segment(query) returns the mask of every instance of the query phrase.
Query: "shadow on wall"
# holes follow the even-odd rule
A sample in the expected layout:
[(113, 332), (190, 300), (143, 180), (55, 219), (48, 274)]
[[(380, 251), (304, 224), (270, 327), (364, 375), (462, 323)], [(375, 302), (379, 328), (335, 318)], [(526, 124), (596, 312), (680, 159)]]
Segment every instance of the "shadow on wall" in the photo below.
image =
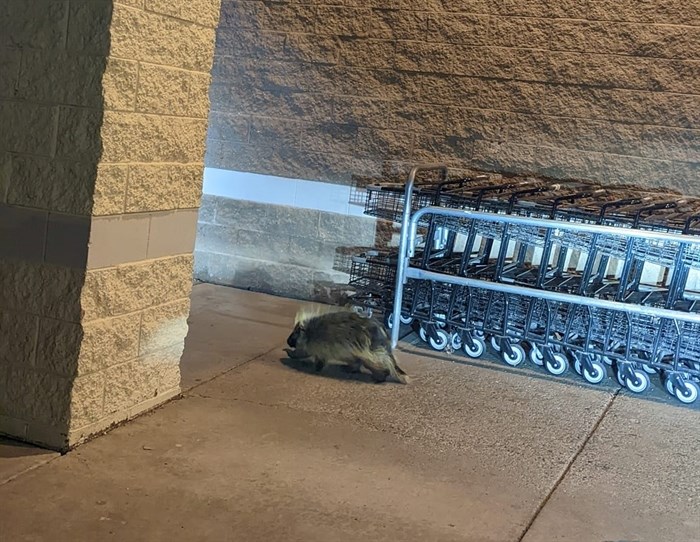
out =
[(244, 2), (223, 0), (210, 93), (211, 107), (206, 166), (347, 184), (352, 173), (378, 177), (412, 163), (439, 160), (455, 167), (599, 181), (612, 184), (631, 183), (674, 188), (688, 194), (698, 194), (700, 143), (698, 132), (698, 46), (688, 36), (697, 26), (697, 8), (669, 8), (666, 1), (646, 2), (643, 9), (630, 2), (463, 2), (398, 2), (335, 2), (332, 7), (310, 2)]
[(60, 450), (66, 449), (71, 428), (92, 424), (96, 412), (101, 412), (104, 395), (98, 350), (91, 354), (82, 347), (83, 342), (104, 340), (94, 333), (87, 337), (82, 325), (81, 293), (86, 281), (87, 254), (98, 167), (102, 153), (101, 130), (105, 105), (103, 86), (111, 40), (112, 1), (98, 2), (7, 2), (0, 11), (0, 119), (0, 283), (0, 433)]

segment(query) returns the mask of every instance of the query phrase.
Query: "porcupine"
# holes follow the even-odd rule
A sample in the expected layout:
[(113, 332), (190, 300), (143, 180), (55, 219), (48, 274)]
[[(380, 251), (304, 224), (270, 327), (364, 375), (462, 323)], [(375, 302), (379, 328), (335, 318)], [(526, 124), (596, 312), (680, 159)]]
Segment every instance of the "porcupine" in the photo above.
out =
[(321, 314), (310, 314), (305, 311), (300, 311), (295, 318), (295, 327), (286, 341), (290, 348), (284, 348), (291, 359), (308, 359), (314, 362), (316, 371), (321, 371), (328, 362), (344, 363), (350, 372), (360, 372), (363, 366), (370, 371), (375, 382), (384, 382), (390, 376), (402, 383), (408, 383), (408, 376), (398, 365), (393, 353), (390, 339), (384, 326), (373, 318), (364, 318), (349, 310), (338, 310)]

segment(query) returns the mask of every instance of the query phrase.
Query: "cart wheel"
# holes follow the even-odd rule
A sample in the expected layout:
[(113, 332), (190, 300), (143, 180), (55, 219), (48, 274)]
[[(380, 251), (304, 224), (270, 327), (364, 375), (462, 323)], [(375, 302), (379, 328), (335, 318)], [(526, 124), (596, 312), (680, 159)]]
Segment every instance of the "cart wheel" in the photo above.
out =
[(672, 379), (667, 376), (666, 376), (663, 383), (664, 383), (664, 387), (669, 394), (673, 396), (675, 396), (675, 387), (673, 384)]
[(366, 307), (358, 306), (354, 306), (352, 309), (355, 313), (364, 318), (365, 317), (370, 317), (372, 313), (370, 308)]
[(427, 332), (426, 332), (425, 328), (421, 325), (419, 328), (419, 335), (422, 341), (423, 340), (425, 342), (429, 341), (428, 340)]
[(575, 372), (579, 375), (582, 375), (582, 366), (580, 361), (578, 360), (580, 359), (575, 359), (574, 364), (574, 368)]
[[(405, 317), (402, 313), (400, 316), (400, 322), (405, 325), (409, 325), (413, 322), (413, 318), (411, 317)], [(393, 312), (390, 312), (386, 320), (386, 324), (389, 329), (393, 329)]]
[(622, 387), (626, 387), (626, 385), (625, 378), (623, 378), (622, 373), (618, 368), (616, 371), (616, 377), (618, 382)]
[(466, 354), (468, 356), (471, 358), (480, 358), (484, 354), (485, 350), (485, 343), (482, 338), (473, 337), (473, 346), (471, 346), (465, 341), (463, 347)]
[(698, 398), (700, 391), (700, 387), (695, 382), (686, 380), (683, 383), (683, 388), (675, 388), (675, 395), (677, 399), (681, 402), (685, 404), (691, 404), (695, 402)]
[(582, 372), (584, 379), (588, 382), (592, 384), (598, 384), (602, 382), (607, 376), (607, 372), (605, 366), (601, 361), (595, 360), (591, 360), (591, 370), (584, 368)]
[(450, 343), (452, 347), (453, 350), (459, 350), (463, 347), (463, 342), (459, 332), (453, 332), (450, 339)]
[(505, 363), (513, 367), (516, 367), (522, 364), (526, 360), (526, 355), (524, 349), (521, 345), (517, 344), (511, 345), (512, 352), (512, 356), (510, 356), (504, 351), (501, 352), (501, 357)]
[(563, 374), (567, 371), (569, 363), (567, 357), (562, 353), (558, 352), (552, 354), (551, 359), (548, 357), (544, 359), (544, 365), (547, 371), (551, 373), (552, 375), (559, 376)]
[(493, 350), (497, 352), (500, 352), (501, 350), (500, 346), (498, 342), (498, 338), (495, 336), (491, 336), (490, 339), (490, 344)]
[(442, 329), (437, 329), (435, 333), (435, 338), (429, 337), (428, 341), (431, 347), (435, 350), (440, 351), (445, 350), (448, 344), (449, 340), (448, 334)]
[[(650, 385), (650, 379), (646, 372), (642, 370), (638, 369), (634, 369), (633, 372), (634, 378), (632, 379), (628, 378), (623, 380), (625, 385), (628, 389), (634, 393), (641, 393), (645, 391)], [(619, 374), (618, 376), (618, 381), (622, 378)]]
[(472, 331), (472, 333), (473, 337), (483, 339), (485, 338), (485, 334), (483, 330), (476, 330), (476, 329)]
[(400, 320), (402, 324), (406, 325), (410, 325), (413, 321), (413, 317), (409, 316), (406, 316), (403, 314), (400, 315)]
[(646, 373), (651, 374), (656, 374), (657, 372), (657, 370), (653, 367), (649, 365), (645, 364), (642, 364), (642, 368)]
[(534, 365), (542, 366), (544, 362), (543, 358), (543, 354), (539, 347), (534, 343), (530, 343), (529, 359)]

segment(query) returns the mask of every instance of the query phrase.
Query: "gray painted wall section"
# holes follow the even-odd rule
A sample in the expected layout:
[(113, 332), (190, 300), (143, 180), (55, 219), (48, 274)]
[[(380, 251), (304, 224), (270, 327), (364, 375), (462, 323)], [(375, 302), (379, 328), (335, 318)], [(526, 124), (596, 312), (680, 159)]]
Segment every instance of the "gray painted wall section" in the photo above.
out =
[(208, 195), (204, 195), (199, 216), (197, 240), (195, 252), (195, 280), (224, 285), (282, 296), (336, 303), (347, 289), (348, 275), (335, 269), (339, 248), (375, 246), (376, 221), (368, 217), (360, 217), (281, 205), (275, 205)]

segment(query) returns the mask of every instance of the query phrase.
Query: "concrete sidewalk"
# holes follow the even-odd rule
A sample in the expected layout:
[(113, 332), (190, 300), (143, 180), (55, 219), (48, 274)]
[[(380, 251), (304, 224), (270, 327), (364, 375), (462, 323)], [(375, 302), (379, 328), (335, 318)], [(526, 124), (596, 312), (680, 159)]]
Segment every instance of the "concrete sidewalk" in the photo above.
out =
[(611, 381), (595, 389), (572, 377), (553, 379), (534, 369), (511, 370), (488, 360), (472, 362), (457, 353), (453, 358), (403, 342), (398, 357), (413, 379), (412, 385), (378, 384), (328, 368), (321, 375), (285, 359), (282, 349), (297, 302), (208, 285), (194, 288), (190, 331), (182, 364), (185, 396), (63, 456), (14, 445), (0, 446), (0, 540), (70, 542), (75, 540), (164, 541), (334, 541), (655, 542), (700, 542), (700, 409), (684, 407), (659, 393), (635, 398)]

